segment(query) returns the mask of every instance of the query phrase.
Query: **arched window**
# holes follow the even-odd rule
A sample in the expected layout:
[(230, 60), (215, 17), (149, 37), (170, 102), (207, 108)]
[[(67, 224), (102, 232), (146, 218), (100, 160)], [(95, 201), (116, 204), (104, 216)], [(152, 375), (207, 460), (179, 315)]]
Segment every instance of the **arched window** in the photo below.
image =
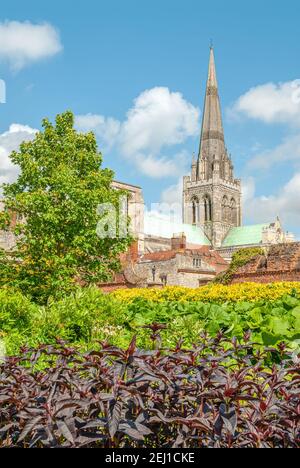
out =
[(237, 205), (235, 199), (232, 199), (230, 204), (231, 214), (231, 222), (233, 225), (237, 225)]
[(199, 202), (198, 198), (194, 197), (192, 200), (192, 224), (196, 225), (199, 221)]
[(227, 196), (224, 196), (222, 200), (222, 221), (227, 222), (229, 221), (228, 216), (228, 209), (229, 205)]
[(205, 221), (208, 222), (212, 221), (212, 204), (211, 199), (209, 195), (206, 195), (204, 199), (204, 203), (205, 217)]

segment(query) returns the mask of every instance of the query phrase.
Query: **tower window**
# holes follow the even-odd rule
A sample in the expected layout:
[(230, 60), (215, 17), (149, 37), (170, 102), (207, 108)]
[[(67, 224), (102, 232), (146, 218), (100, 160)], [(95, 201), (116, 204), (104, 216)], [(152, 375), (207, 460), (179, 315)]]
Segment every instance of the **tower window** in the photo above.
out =
[(212, 207), (211, 198), (208, 196), (207, 195), (204, 199), (205, 218), (205, 221), (208, 222), (212, 221)]
[(195, 197), (192, 201), (192, 224), (196, 225), (199, 221), (199, 200), (196, 198)]
[(222, 202), (222, 220), (225, 222), (229, 222), (229, 205), (227, 196), (224, 196)]
[(237, 219), (237, 205), (235, 200), (233, 199), (232, 199), (230, 204), (231, 214), (231, 221), (233, 225), (237, 225), (238, 220)]

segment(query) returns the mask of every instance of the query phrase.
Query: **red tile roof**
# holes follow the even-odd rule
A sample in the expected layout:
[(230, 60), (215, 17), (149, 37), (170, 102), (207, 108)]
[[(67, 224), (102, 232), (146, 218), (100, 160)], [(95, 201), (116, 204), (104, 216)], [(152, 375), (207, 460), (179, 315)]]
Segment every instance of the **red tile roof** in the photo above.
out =
[(172, 259), (176, 257), (176, 255), (180, 252), (173, 250), (169, 250), (171, 251), (162, 251), (146, 254), (141, 257), (140, 260), (145, 261), (159, 262), (160, 261), (167, 261)]
[(203, 247), (196, 249), (191, 249), (193, 250), (186, 249), (192, 252), (194, 254), (201, 253), (205, 259), (213, 259), (215, 262), (216, 263), (223, 265), (228, 265), (228, 262), (217, 252), (209, 249), (211, 248), (207, 246), (203, 246)]
[(167, 261), (175, 258), (177, 254), (197, 255), (201, 255), (202, 258), (209, 263), (227, 266), (228, 264), (217, 252), (210, 250), (210, 247), (206, 246), (195, 248), (190, 248), (190, 246), (185, 250), (176, 250), (162, 251), (146, 254), (141, 257), (140, 260), (145, 261), (159, 262), (160, 261)]

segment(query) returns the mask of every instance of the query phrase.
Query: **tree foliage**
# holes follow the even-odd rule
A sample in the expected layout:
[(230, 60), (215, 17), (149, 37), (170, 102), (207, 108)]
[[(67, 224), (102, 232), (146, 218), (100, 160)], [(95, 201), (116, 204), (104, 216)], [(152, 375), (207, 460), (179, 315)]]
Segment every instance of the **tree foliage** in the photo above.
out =
[[(0, 261), (1, 283), (11, 283), (30, 295), (39, 302), (44, 302), (51, 296), (55, 297), (71, 290), (79, 279), (86, 284), (107, 280), (119, 267), (119, 254), (126, 250), (131, 240), (129, 236), (119, 236), (117, 229), (115, 238), (100, 238), (97, 234), (97, 225), (103, 216), (96, 211), (99, 204), (110, 203), (115, 207), (116, 213), (120, 213), (122, 192), (112, 189), (113, 171), (102, 168), (102, 155), (98, 151), (94, 133), (80, 134), (74, 128), (74, 117), (70, 111), (57, 116), (55, 125), (45, 118), (42, 125), (43, 130), (37, 134), (33, 141), (23, 143), (18, 152), (13, 152), (10, 157), (13, 163), (21, 168), (16, 182), (4, 185), (5, 212), (1, 216), (1, 227), (7, 230), (12, 229), (17, 238), (16, 249), (8, 255), (2, 255)], [(12, 228), (12, 214), (17, 218), (17, 224)]]

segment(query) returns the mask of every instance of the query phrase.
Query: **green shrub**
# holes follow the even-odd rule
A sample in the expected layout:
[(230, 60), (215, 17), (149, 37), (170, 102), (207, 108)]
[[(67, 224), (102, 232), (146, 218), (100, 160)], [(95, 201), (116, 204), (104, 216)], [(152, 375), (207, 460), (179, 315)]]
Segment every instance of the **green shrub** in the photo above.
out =
[(40, 309), (27, 298), (19, 292), (5, 288), (0, 290), (0, 338), (4, 340), (9, 353), (17, 352), (21, 346), (30, 340), (33, 334), (33, 325)]
[(47, 307), (41, 308), (40, 322), (38, 325), (40, 341), (47, 342), (52, 341), (57, 336), (72, 342), (77, 342), (90, 343), (97, 339), (105, 339), (105, 330), (108, 330), (120, 320), (126, 307), (112, 297), (105, 295), (97, 288), (88, 288), (86, 289), (80, 289), (74, 294), (69, 296), (62, 300), (51, 302)]
[(6, 289), (0, 290), (0, 339), (3, 338), (10, 354), (18, 353), (18, 348), (23, 345), (54, 344), (57, 338), (79, 345), (85, 351), (96, 346), (98, 341), (108, 341), (113, 344), (125, 348), (130, 342), (133, 335), (138, 334), (138, 347), (151, 348), (151, 341), (144, 327), (154, 323), (164, 324), (166, 326), (161, 333), (163, 344), (170, 347), (175, 346), (180, 339), (184, 340), (186, 346), (190, 346), (197, 338), (204, 330), (214, 337), (222, 330), (228, 337), (242, 338), (245, 332), (251, 330), (255, 342), (261, 345), (272, 346), (284, 341), (292, 349), (299, 349), (300, 337), (300, 300), (298, 296), (285, 296), (278, 301), (261, 300), (254, 302), (231, 302), (220, 304), (215, 303), (172, 301), (157, 302), (141, 298), (137, 298), (130, 302), (124, 302), (111, 295), (106, 295), (96, 288), (79, 289), (73, 294), (60, 301), (52, 301), (46, 306), (37, 306), (19, 293)]

